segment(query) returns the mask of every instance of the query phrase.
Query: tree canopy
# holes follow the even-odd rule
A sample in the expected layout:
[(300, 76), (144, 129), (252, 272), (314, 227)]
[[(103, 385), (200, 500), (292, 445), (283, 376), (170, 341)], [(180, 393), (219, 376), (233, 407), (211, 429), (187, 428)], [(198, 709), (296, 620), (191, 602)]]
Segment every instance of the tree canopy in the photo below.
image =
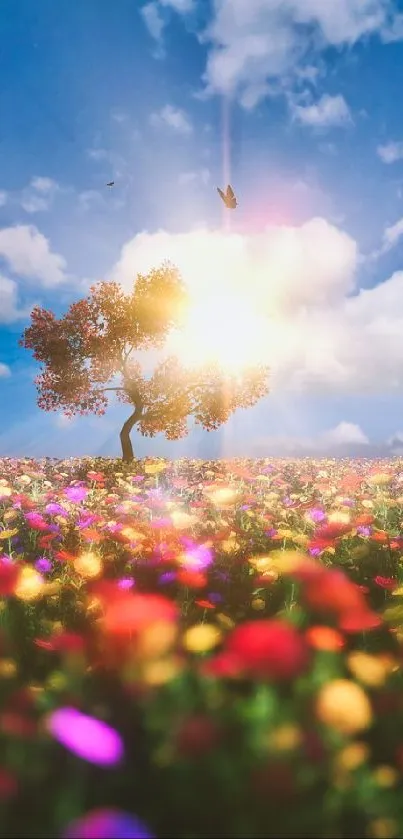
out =
[(167, 439), (174, 440), (186, 435), (188, 416), (209, 431), (225, 423), (236, 408), (249, 408), (268, 392), (268, 369), (260, 364), (230, 375), (218, 362), (189, 368), (179, 359), (172, 355), (158, 360), (151, 375), (146, 373), (138, 355), (143, 350), (162, 350), (172, 329), (181, 327), (185, 320), (188, 302), (186, 287), (177, 269), (168, 262), (159, 267), (145, 275), (139, 274), (128, 294), (117, 282), (102, 282), (92, 286), (88, 296), (72, 304), (64, 316), (58, 319), (53, 312), (38, 306), (31, 311), (31, 322), (24, 332), (19, 344), (33, 352), (34, 357), (42, 366), (36, 381), (39, 407), (47, 411), (60, 411), (71, 418), (76, 414), (105, 414), (111, 394), (115, 393), (119, 400), (132, 406), (133, 410), (120, 432), (123, 458), (129, 462), (134, 456), (129, 434), (136, 424), (142, 435), (151, 437), (160, 432), (164, 433)]

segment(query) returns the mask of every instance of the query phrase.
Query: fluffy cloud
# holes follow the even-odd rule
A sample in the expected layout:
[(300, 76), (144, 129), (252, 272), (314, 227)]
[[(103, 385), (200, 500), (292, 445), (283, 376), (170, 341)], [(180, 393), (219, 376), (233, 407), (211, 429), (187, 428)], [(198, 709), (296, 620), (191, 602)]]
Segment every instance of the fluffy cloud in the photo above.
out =
[(21, 207), (29, 214), (49, 210), (53, 202), (55, 195), (59, 189), (59, 185), (51, 178), (40, 176), (36, 176), (32, 178), (29, 187), (22, 191), (21, 200)]
[(380, 145), (377, 149), (377, 152), (382, 162), (389, 165), (403, 159), (403, 141), (392, 141), (384, 145)]
[(33, 280), (48, 288), (54, 287), (66, 280), (65, 268), (66, 262), (62, 256), (51, 251), (48, 239), (34, 226), (17, 225), (13, 227), (4, 228), (0, 230), (0, 257), (6, 260), (11, 271), (18, 276)]
[(161, 15), (160, 7), (157, 2), (151, 2), (143, 6), (140, 13), (151, 36), (158, 41), (160, 40), (165, 26), (164, 21)]
[(315, 103), (307, 105), (293, 105), (292, 110), (293, 118), (301, 124), (316, 128), (327, 128), (335, 126), (346, 126), (352, 122), (350, 110), (343, 96), (341, 95), (330, 96), (325, 94)]
[(0, 207), (4, 206), (7, 202), (8, 198), (8, 195), (6, 191), (2, 190), (0, 190)]
[(341, 0), (337, 2), (325, 2), (321, 0), (288, 0), (287, 4), (274, 0), (213, 0), (214, 16), (203, 38), (210, 47), (206, 68), (205, 79), (208, 91), (222, 94), (239, 93), (244, 104), (251, 106), (266, 95), (272, 82), (294, 77), (303, 63), (308, 51), (319, 54), (330, 46), (340, 48), (353, 45), (362, 38), (371, 34), (391, 32), (396, 6), (394, 0)]
[(384, 233), (384, 249), (388, 250), (395, 246), (400, 239), (403, 235), (403, 217), (393, 225), (387, 228)]
[(190, 135), (193, 130), (192, 124), (184, 111), (169, 104), (167, 104), (158, 112), (152, 113), (150, 116), (150, 123), (156, 128), (166, 127), (179, 134), (186, 135)]
[(264, 455), (289, 456), (299, 457), (304, 456), (318, 457), (330, 456), (366, 456), (371, 443), (358, 424), (342, 421), (337, 426), (322, 433), (313, 438), (309, 437), (283, 436), (275, 435), (257, 439), (252, 443), (254, 456)]
[[(403, 385), (403, 316), (400, 303), (403, 298), (403, 272), (397, 272), (386, 281), (371, 289), (357, 290), (356, 279), (359, 257), (356, 242), (342, 230), (317, 217), (299, 227), (271, 226), (264, 233), (244, 235), (204, 230), (172, 235), (164, 231), (138, 234), (124, 246), (112, 276), (128, 288), (137, 272), (144, 272), (168, 259), (178, 266), (193, 294), (211, 301), (212, 310), (218, 293), (221, 300), (244, 300), (264, 322), (264, 338), (261, 345), (261, 359), (271, 364), (271, 391), (314, 392), (334, 392), (344, 394), (399, 392)], [(234, 323), (232, 341), (242, 341), (242, 323)], [(231, 325), (224, 309), (222, 316), (225, 329), (230, 331)]]
[(0, 378), (6, 378), (10, 376), (11, 375), (11, 371), (8, 365), (4, 363), (0, 362)]
[(18, 302), (18, 288), (16, 282), (4, 276), (0, 275), (0, 299), (1, 303), (0, 310), (0, 323), (11, 323), (26, 316), (27, 312), (19, 309)]

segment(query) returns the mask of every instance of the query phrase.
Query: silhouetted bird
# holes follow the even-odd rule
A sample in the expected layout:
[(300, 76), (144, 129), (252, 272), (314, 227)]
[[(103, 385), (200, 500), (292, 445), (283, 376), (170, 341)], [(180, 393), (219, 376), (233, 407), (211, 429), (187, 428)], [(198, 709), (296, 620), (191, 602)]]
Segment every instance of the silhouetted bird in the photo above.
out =
[(114, 185), (114, 181), (112, 181), (108, 183), (105, 185), (108, 187), (113, 187)]
[(217, 190), (225, 205), (229, 209), (234, 209), (238, 206), (237, 200), (231, 186), (228, 184), (227, 189), (225, 194), (221, 189), (217, 187)]

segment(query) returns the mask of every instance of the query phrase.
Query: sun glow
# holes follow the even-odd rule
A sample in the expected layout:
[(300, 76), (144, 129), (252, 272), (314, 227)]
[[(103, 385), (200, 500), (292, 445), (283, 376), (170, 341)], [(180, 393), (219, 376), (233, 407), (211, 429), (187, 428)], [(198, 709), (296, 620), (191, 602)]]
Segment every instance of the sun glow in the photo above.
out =
[(268, 325), (267, 320), (256, 312), (246, 297), (226, 294), (210, 294), (193, 300), (190, 307), (184, 328), (176, 334), (174, 341), (176, 354), (188, 365), (196, 366), (211, 362), (215, 362), (230, 371), (237, 372), (255, 364), (264, 363), (267, 352), (267, 337)]

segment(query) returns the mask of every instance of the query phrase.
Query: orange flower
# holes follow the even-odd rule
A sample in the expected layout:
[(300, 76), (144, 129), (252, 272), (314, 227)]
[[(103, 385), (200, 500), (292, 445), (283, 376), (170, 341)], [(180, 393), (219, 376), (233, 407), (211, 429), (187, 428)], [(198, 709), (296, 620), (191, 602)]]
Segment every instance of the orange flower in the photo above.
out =
[(305, 638), (309, 645), (317, 649), (336, 652), (342, 649), (344, 645), (344, 640), (341, 634), (336, 630), (330, 627), (317, 625), (309, 628), (305, 633)]

